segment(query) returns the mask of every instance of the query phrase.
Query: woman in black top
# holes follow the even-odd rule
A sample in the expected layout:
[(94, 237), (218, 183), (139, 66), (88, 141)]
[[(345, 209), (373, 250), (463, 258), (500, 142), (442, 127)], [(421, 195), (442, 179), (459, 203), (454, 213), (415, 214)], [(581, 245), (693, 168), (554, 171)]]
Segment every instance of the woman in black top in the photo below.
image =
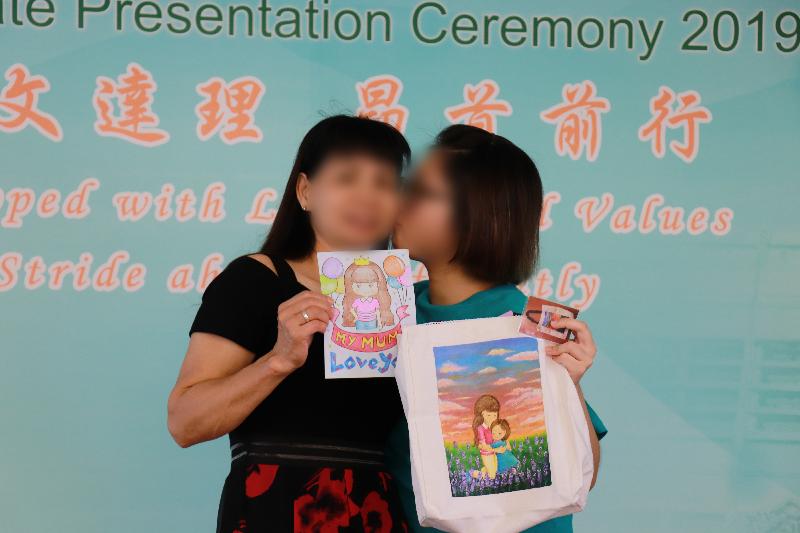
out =
[(403, 135), (391, 126), (366, 118), (339, 115), (323, 119), (307, 133), (301, 144), (273, 225), (260, 253), (236, 257), (207, 287), (192, 326), (187, 353), (168, 403), (168, 427), (175, 441), (183, 447), (229, 434), (232, 466), (222, 491), (216, 531), (249, 533), (301, 531), (405, 531), (405, 523), (393, 481), (384, 468), (382, 451), (392, 424), (403, 413), (394, 378), (324, 379), (322, 334), (331, 316), (331, 300), (320, 293), (316, 251), (384, 248), (396, 214), (401, 173), (411, 154)]

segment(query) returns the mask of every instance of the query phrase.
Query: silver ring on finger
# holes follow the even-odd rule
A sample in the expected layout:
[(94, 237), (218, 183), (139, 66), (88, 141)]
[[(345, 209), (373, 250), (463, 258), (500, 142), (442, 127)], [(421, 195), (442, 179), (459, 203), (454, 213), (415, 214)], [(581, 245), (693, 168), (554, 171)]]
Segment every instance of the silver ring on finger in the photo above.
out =
[(306, 310), (303, 310), (301, 314), (304, 320), (304, 323), (308, 323), (310, 321), (310, 317), (307, 312)]

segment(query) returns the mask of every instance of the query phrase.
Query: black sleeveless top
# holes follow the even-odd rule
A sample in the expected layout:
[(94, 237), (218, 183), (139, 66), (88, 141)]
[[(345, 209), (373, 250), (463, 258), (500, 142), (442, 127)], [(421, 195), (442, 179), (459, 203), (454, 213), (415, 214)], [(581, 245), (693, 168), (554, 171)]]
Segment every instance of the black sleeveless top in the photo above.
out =
[[(395, 378), (325, 379), (323, 356), (323, 334), (317, 333), (313, 338), (305, 364), (283, 380), (229, 436), (231, 445), (256, 441), (283, 442), (290, 444), (329, 444), (382, 450), (393, 425), (403, 413)], [(271, 350), (277, 338), (277, 309), (279, 304), (307, 288), (298, 281), (289, 265), (281, 258), (271, 257), (278, 274), (254, 258), (243, 255), (230, 262), (220, 274), (213, 279), (206, 289), (189, 334), (198, 331), (219, 335), (237, 343), (260, 358)]]

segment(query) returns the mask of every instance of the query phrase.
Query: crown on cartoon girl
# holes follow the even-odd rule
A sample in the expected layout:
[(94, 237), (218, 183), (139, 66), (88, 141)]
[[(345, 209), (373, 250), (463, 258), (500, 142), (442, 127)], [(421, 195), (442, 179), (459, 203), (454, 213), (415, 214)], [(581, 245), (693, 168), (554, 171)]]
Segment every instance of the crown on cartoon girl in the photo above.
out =
[(357, 257), (359, 258), (354, 259), (353, 263), (359, 266), (363, 266), (367, 265), (371, 262), (368, 258), (364, 257)]

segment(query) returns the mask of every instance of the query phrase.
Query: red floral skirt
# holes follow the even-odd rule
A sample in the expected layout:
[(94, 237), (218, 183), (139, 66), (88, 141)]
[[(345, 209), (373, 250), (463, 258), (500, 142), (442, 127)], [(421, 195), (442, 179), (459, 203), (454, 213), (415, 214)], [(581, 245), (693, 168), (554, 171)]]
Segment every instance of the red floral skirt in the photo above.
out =
[(391, 533), (408, 531), (400, 500), (391, 476), (382, 469), (360, 467), (305, 465), (281, 465), (270, 463), (249, 462), (242, 464), (234, 463), (224, 485), (218, 516), (217, 533), (250, 533), (317, 532), (321, 533), (360, 532)]

